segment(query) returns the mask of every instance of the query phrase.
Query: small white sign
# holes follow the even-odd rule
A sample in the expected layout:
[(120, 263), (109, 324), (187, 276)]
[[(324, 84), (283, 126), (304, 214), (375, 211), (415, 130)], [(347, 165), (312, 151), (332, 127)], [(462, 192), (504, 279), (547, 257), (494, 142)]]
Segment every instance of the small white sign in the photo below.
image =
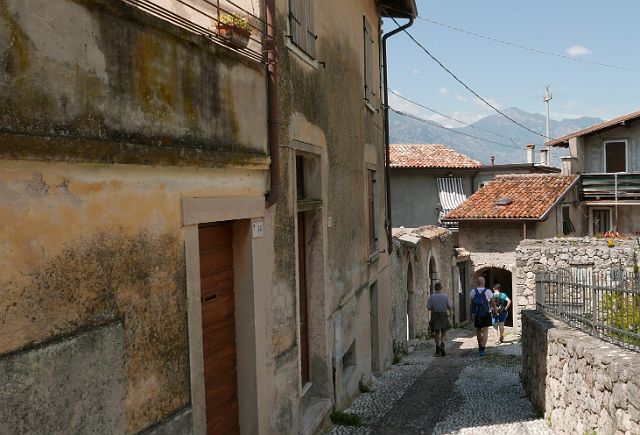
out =
[(264, 235), (263, 221), (259, 221), (257, 222), (253, 222), (252, 225), (252, 236), (254, 239), (257, 238), (262, 238)]

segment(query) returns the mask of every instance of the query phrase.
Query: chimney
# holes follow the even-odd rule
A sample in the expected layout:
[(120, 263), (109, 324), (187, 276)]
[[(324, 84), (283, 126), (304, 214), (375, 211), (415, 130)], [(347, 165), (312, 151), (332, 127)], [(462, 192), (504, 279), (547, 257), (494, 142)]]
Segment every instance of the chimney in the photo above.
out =
[(495, 164), (495, 156), (491, 156), (491, 165), (494, 166)]
[(528, 164), (532, 164), (534, 163), (534, 159), (535, 145), (533, 144), (528, 144), (527, 147), (527, 162)]
[(546, 148), (542, 148), (540, 151), (540, 164), (544, 166), (549, 166), (549, 162), (548, 157), (549, 150)]

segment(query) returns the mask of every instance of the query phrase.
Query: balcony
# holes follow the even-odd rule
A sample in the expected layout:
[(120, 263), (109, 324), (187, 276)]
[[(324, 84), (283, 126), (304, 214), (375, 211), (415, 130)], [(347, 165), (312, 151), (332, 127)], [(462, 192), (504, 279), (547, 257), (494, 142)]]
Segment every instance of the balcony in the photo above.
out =
[[(189, 31), (203, 36), (211, 40), (258, 62), (267, 63), (267, 59), (263, 48), (263, 43), (267, 35), (267, 23), (259, 17), (261, 1), (255, 0), (238, 0), (234, 1), (228, 0), (122, 0), (127, 3)], [(246, 46), (241, 46), (227, 38), (221, 31), (225, 18), (230, 16), (240, 17), (251, 29)]]
[(592, 173), (581, 175), (581, 188), (580, 193), (582, 201), (640, 201), (640, 173)]

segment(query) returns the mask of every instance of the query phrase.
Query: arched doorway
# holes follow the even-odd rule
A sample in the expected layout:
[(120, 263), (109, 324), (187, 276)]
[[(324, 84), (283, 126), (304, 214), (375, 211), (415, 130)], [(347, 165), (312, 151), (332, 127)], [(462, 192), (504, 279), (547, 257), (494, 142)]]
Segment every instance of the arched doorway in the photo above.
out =
[(434, 290), (434, 286), (437, 281), (438, 283), (438, 278), (435, 260), (432, 256), (429, 261), (428, 271), (429, 283), (429, 295), (433, 294)]
[(415, 337), (415, 328), (413, 307), (414, 303), (413, 299), (414, 299), (413, 272), (411, 263), (409, 263), (407, 271), (407, 299), (406, 303), (407, 311), (406, 315), (407, 317), (407, 340)]
[(512, 303), (509, 309), (509, 314), (504, 326), (513, 326), (513, 308), (515, 303), (512, 290), (512, 274), (510, 271), (503, 268), (495, 267), (488, 267), (479, 270), (474, 275), (474, 281), (480, 276), (485, 277), (485, 284), (487, 288), (492, 288), (494, 284), (499, 283), (502, 287), (502, 291), (507, 294)]

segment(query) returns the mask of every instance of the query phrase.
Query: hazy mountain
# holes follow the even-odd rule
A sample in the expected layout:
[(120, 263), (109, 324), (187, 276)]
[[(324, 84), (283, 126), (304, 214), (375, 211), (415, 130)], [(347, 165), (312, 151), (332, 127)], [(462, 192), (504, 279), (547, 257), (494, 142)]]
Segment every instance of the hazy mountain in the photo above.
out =
[[(443, 129), (390, 111), (390, 135), (391, 143), (440, 143), (457, 150), (484, 163), (489, 163), (491, 155), (496, 157), (496, 164), (515, 163), (521, 163), (526, 162), (526, 145), (532, 143), (536, 145), (536, 161), (539, 161), (539, 151), (544, 141), (543, 138), (520, 127), (498, 114), (488, 116), (479, 120), (470, 127), (454, 128), (455, 132)], [(566, 119), (559, 121), (551, 120), (551, 137), (558, 137), (603, 121), (598, 118), (582, 117), (574, 119)], [(510, 108), (503, 111), (510, 117), (533, 130), (544, 134), (546, 129), (546, 117), (540, 114), (530, 113), (517, 108)], [(559, 156), (567, 153), (563, 150), (556, 149), (552, 154), (552, 164), (559, 165)], [(504, 145), (495, 144), (459, 134), (463, 133), (491, 140)]]

